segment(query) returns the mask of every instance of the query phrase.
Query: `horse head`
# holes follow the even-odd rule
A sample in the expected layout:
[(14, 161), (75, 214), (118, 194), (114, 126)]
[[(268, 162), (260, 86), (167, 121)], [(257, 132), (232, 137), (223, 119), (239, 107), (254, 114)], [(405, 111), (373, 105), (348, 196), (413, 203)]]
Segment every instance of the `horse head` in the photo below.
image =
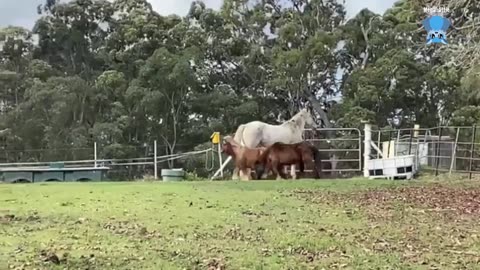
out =
[(234, 148), (238, 148), (239, 146), (239, 144), (234, 140), (232, 136), (225, 136), (223, 142), (224, 140), (221, 150), (222, 148), (222, 152), (228, 155), (233, 156), (235, 155), (235, 152)]
[(317, 127), (317, 125), (312, 116), (312, 112), (311, 109), (307, 108), (304, 108), (300, 110), (301, 111), (297, 114), (300, 120), (301, 118), (305, 124), (306, 125), (314, 127)]
[(226, 141), (223, 142), (225, 143), (223, 143), (221, 148), (221, 152), (226, 154), (230, 156), (234, 155), (234, 153), (233, 148), (230, 142)]

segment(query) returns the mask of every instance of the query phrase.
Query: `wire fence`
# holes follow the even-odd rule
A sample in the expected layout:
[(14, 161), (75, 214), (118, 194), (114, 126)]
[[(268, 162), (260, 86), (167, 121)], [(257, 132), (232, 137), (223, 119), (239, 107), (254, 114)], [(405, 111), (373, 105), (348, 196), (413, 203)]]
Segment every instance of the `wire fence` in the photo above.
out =
[[(159, 177), (162, 169), (169, 168), (182, 168), (200, 177), (208, 177), (209, 172), (213, 169), (213, 162), (218, 162), (218, 158), (214, 157), (212, 148), (210, 143), (203, 145), (196, 145), (178, 144), (173, 154), (164, 145), (158, 144), (155, 158), (154, 143), (149, 144), (145, 144), (141, 146), (129, 145), (120, 145), (116, 144), (105, 146), (98, 146), (94, 143), (90, 148), (35, 149), (9, 149), (5, 147), (0, 153), (0, 169), (20, 168), (27, 169), (45, 169), (50, 168), (55, 164), (61, 164), (65, 168), (84, 168), (107, 167), (109, 168), (106, 175), (107, 179), (120, 181), (125, 180), (154, 179), (156, 170)], [(209, 162), (208, 168), (205, 162)]]
[(93, 148), (74, 148), (40, 149), (9, 149), (5, 147), (0, 151), (0, 163), (30, 162), (42, 162), (60, 160), (67, 160), (71, 161), (78, 160), (85, 160), (94, 159), (94, 153)]
[(438, 175), (445, 173), (454, 174), (468, 174), (471, 179), (474, 174), (480, 174), (480, 138), (477, 126), (442, 126), (433, 128), (417, 128), (395, 129), (372, 130), (372, 139), (378, 147), (377, 151), (372, 152), (371, 158), (391, 157), (405, 155), (415, 155), (418, 161), (420, 167), (420, 171), (432, 173)]
[[(210, 142), (200, 145), (178, 145), (173, 154), (165, 145), (157, 145), (156, 150), (154, 142), (142, 145), (94, 145), (88, 148), (36, 149), (9, 149), (5, 146), (0, 153), (0, 168), (23, 167), (49, 168), (54, 162), (61, 162), (66, 168), (87, 167), (108, 167), (107, 180), (125, 180), (148, 179), (154, 178), (156, 171), (158, 177), (161, 177), (161, 170), (169, 168), (183, 168), (191, 177), (209, 178), (220, 165), (220, 159), (225, 160), (226, 155), (218, 155), (217, 149)], [(382, 129), (372, 130), (372, 141), (377, 147), (371, 153), (371, 159), (407, 155), (415, 155), (419, 163), (420, 171), (431, 172), (437, 175), (444, 173), (464, 173), (470, 176), (480, 173), (480, 139), (477, 126), (471, 127), (448, 127), (393, 129)], [(363, 169), (363, 143), (364, 137), (361, 130), (352, 128), (334, 128), (330, 129), (305, 130), (304, 138), (319, 148), (321, 152), (324, 176), (334, 178), (345, 178), (360, 175)], [(229, 175), (233, 170), (232, 162), (224, 170), (225, 175)]]

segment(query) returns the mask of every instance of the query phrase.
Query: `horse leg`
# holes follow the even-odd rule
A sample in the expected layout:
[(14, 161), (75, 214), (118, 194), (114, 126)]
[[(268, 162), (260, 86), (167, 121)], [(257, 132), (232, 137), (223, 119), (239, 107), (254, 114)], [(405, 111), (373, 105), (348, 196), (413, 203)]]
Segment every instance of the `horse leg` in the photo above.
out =
[(240, 180), (248, 181), (249, 180), (248, 173), (247, 175), (248, 170), (246, 169), (241, 169), (240, 172)]
[(309, 160), (309, 163), (311, 163), (315, 174), (314, 176), (316, 180), (317, 179), (321, 178), (322, 170), (322, 165), (321, 160), (320, 160), (318, 155), (315, 157), (318, 159)]
[(282, 171), (283, 167), (281, 166), (280, 165), (279, 170), (281, 179), (288, 179), (288, 176)]
[(274, 166), (273, 168), (276, 168), (277, 171), (277, 175), (276, 180), (282, 180), (287, 178), (287, 177), (283, 172), (284, 167), (280, 164), (279, 163), (276, 167)]
[(304, 174), (305, 166), (304, 162), (300, 161), (298, 163), (300, 175), (300, 177), (304, 177)]
[(312, 167), (312, 170), (314, 174), (314, 179), (318, 179), (319, 177), (318, 169), (316, 165), (318, 165), (313, 161), (308, 159), (303, 162), (310, 164), (308, 165)]
[(296, 170), (296, 166), (297, 165), (293, 164), (291, 166), (291, 173), (292, 179), (297, 179)]
[(268, 165), (264, 165), (263, 168), (263, 172), (261, 174), (257, 174), (257, 170), (255, 170), (256, 179), (258, 180), (265, 179), (265, 175), (268, 174)]
[(280, 171), (278, 167), (279, 166), (273, 166), (272, 169), (275, 176), (276, 174), (276, 180), (281, 180), (282, 178), (280, 175)]
[(267, 163), (266, 167), (265, 165), (265, 170), (263, 174), (261, 176), (257, 176), (258, 179), (266, 179), (268, 178), (268, 174), (270, 170), (270, 166), (268, 162)]
[(238, 167), (235, 167), (232, 174), (232, 180), (238, 180), (240, 175)]
[(256, 176), (260, 179), (267, 179), (268, 177), (269, 172), (272, 170), (271, 162), (269, 161), (267, 161), (265, 165), (264, 171), (262, 175), (260, 176)]
[(317, 167), (316, 165), (315, 168), (315, 169), (318, 179), (322, 178), (322, 170), (321, 166)]
[(242, 169), (238, 169), (238, 179), (240, 180), (244, 180), (245, 176), (243, 175), (245, 175)]
[[(279, 164), (278, 167), (278, 169), (277, 169), (279, 173), (278, 175), (280, 176), (280, 179), (286, 179), (288, 178), (286, 174), (284, 173), (284, 169), (285, 169), (283, 165)], [(277, 179), (278, 181), (278, 177), (277, 175)]]
[(249, 169), (247, 168), (245, 169), (244, 170), (244, 176), (246, 181), (247, 181), (251, 180), (251, 176), (250, 173), (251, 173)]
[(276, 180), (280, 180), (282, 179), (281, 175), (281, 171), (282, 167), (277, 161), (272, 161), (271, 167), (273, 172), (276, 177)]

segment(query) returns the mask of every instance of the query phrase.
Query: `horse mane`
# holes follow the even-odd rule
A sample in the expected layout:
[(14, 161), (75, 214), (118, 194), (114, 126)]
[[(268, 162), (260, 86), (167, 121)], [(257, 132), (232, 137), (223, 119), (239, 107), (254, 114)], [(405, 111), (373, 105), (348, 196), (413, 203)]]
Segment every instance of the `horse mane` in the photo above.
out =
[(283, 124), (283, 125), (287, 125), (297, 127), (295, 128), (300, 128), (301, 124), (305, 122), (307, 120), (303, 119), (304, 108), (298, 112), (290, 119), (284, 123)]

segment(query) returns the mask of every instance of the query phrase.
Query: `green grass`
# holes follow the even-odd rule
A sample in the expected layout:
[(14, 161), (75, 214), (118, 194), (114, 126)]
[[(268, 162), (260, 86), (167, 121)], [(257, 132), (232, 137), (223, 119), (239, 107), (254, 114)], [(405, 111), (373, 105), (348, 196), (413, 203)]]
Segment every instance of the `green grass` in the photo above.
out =
[[(428, 206), (410, 201), (393, 201), (375, 204), (377, 199), (361, 199), (374, 190), (396, 190), (402, 187), (416, 187), (434, 190), (439, 185), (438, 181), (393, 181), (356, 179), (352, 180), (306, 181), (196, 182), (169, 183), (153, 182), (105, 183), (64, 183), (0, 185), (0, 269), (209, 269), (341, 269), (454, 269), (459, 268), (476, 269), (480, 253), (478, 217), (472, 214), (452, 215), (450, 211), (430, 211)], [(448, 181), (443, 187), (450, 189), (480, 190), (480, 185), (472, 181)]]

